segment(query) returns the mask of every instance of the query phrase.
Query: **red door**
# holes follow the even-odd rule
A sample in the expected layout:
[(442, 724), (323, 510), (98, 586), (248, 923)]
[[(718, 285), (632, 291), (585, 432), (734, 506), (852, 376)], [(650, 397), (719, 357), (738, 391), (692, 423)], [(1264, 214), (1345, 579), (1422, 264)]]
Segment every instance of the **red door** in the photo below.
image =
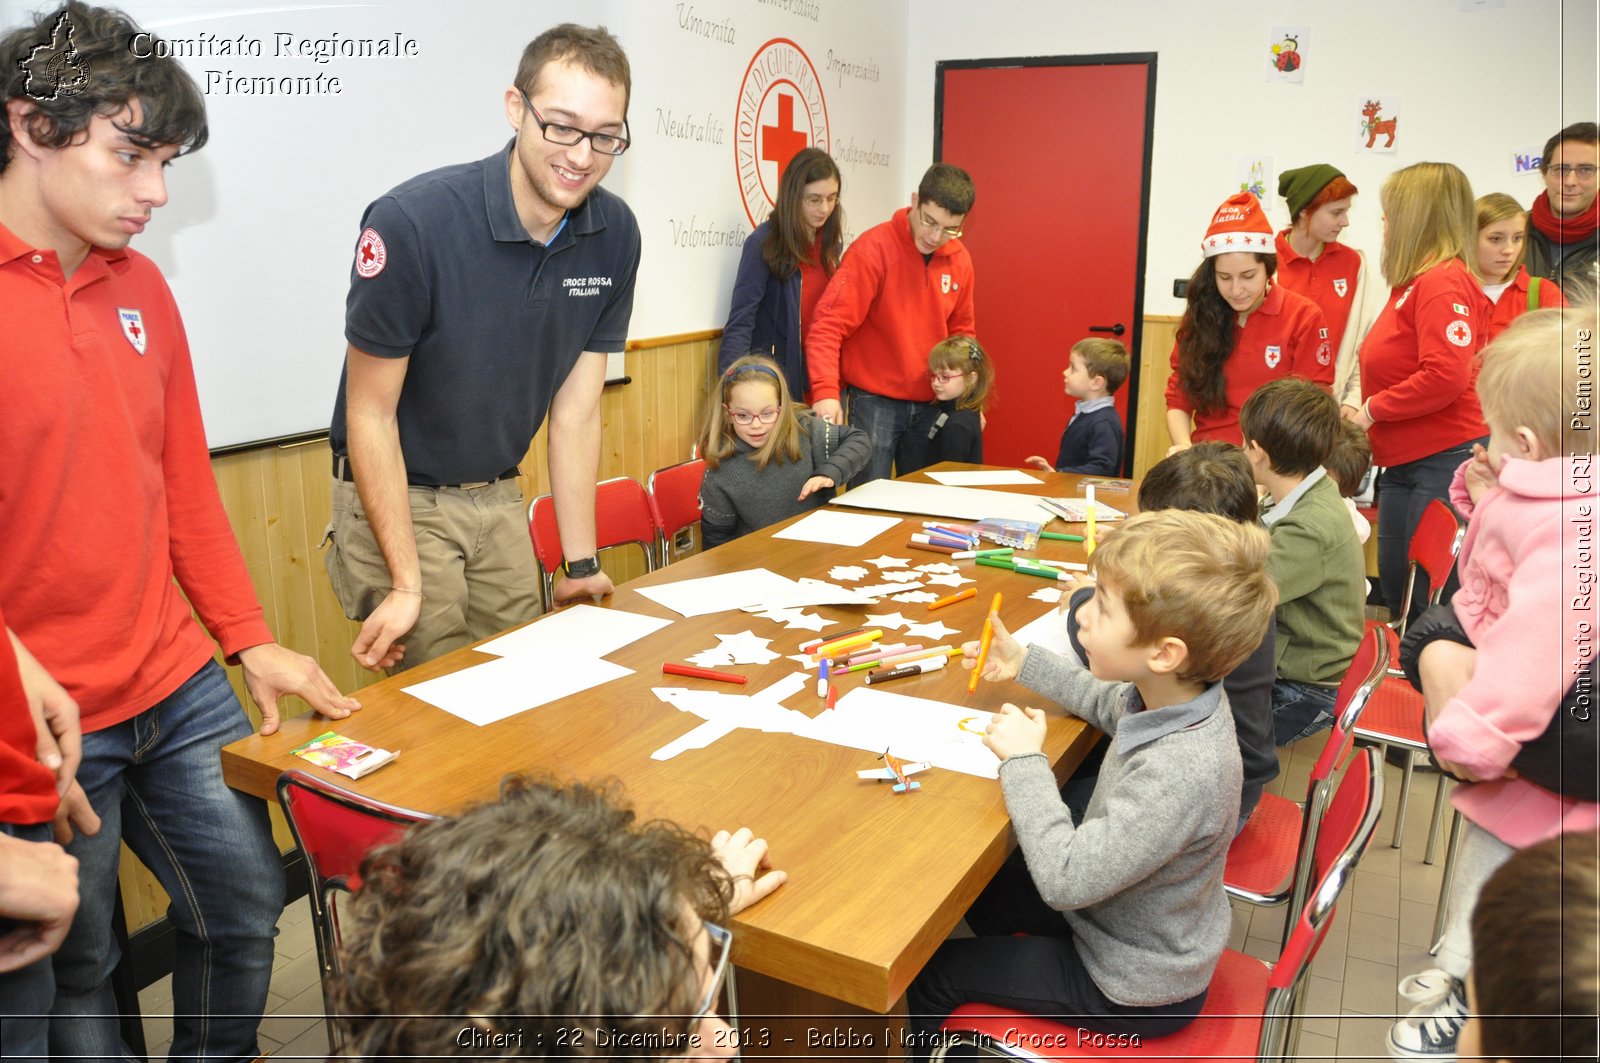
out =
[(970, 171), (978, 194), (963, 237), (976, 269), (977, 334), (994, 359), (998, 379), (984, 439), (985, 461), (991, 464), (1020, 465), (1028, 454), (1040, 454), (1053, 461), (1074, 401), (1064, 393), (1062, 378), (1071, 345), (1086, 336), (1115, 334), (1090, 329), (1123, 327), (1118, 338), (1129, 350), (1134, 372), (1114, 397), (1125, 426), (1124, 470), (1131, 468), (1134, 428), (1127, 411), (1137, 408), (1137, 376), (1155, 77), (1154, 54), (942, 62), (936, 72), (935, 157)]

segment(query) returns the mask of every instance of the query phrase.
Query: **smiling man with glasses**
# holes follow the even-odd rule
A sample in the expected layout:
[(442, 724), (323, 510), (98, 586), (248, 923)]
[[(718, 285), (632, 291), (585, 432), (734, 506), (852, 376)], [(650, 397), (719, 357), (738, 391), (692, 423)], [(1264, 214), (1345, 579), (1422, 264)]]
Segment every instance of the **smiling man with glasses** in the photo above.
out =
[(558, 600), (607, 594), (613, 586), (595, 558), (594, 492), (600, 454), (600, 402), (607, 353), (624, 350), (642, 241), (634, 215), (622, 200), (598, 185), (629, 146), (630, 66), (620, 44), (606, 29), (563, 24), (530, 42), (501, 104), (514, 136), (503, 149), (480, 161), (433, 171), (407, 181), (370, 205), (360, 225), (347, 300), (347, 356), (329, 432), (334, 458), (328, 572), (347, 616), (364, 621), (351, 652), (364, 667), (398, 671), (527, 620), (541, 611), (517, 468), (543, 421), (550, 417), (550, 474), (567, 571), (554, 590)]
[(1545, 145), (1541, 166), (1547, 189), (1536, 198), (1529, 213), (1526, 243), (1526, 266), (1530, 274), (1553, 280), (1570, 303), (1594, 305), (1600, 288), (1600, 176), (1600, 128), (1593, 121), (1567, 125)]
[(929, 350), (951, 335), (975, 335), (974, 272), (970, 256), (960, 240), (976, 195), (970, 175), (954, 165), (936, 163), (925, 173), (908, 207), (862, 234), (849, 249), (820, 300), (806, 342), (813, 406), (819, 416), (834, 423), (844, 423), (844, 400), (849, 400), (849, 423), (866, 431), (873, 445), (873, 459), (852, 484), (890, 476), (896, 447), (918, 411), (934, 398), (926, 368)]
[(341, 918), (343, 972), (334, 984), (342, 1047), (335, 1059), (500, 1055), (650, 1059), (732, 1057), (738, 1049), (737, 1033), (716, 1012), (728, 974), (733, 935), (719, 924), (779, 887), (787, 876), (767, 869), (767, 844), (744, 829), (706, 841), (663, 821), (641, 823), (606, 789), (511, 776), (502, 785), (501, 798), (452, 818), (424, 823), (370, 856), (362, 868), (364, 885)]

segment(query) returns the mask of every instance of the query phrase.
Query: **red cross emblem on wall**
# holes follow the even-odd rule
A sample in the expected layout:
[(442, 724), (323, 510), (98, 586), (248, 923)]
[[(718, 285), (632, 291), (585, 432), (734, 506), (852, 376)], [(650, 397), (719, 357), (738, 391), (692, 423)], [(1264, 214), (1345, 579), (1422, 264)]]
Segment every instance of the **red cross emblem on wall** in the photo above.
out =
[(778, 114), (777, 125), (762, 125), (761, 159), (776, 163), (780, 180), (793, 156), (808, 146), (808, 137), (806, 133), (797, 129), (794, 122), (794, 96), (782, 92), (777, 96)]

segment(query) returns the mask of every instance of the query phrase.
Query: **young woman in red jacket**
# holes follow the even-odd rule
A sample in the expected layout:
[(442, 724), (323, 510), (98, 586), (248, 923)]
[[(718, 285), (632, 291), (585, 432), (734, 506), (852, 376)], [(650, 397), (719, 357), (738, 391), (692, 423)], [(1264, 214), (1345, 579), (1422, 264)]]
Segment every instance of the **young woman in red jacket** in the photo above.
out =
[(1277, 266), (1272, 228), (1257, 199), (1243, 191), (1227, 199), (1217, 210), (1202, 242), (1203, 260), (1188, 283), (1186, 308), (1171, 358), (1173, 371), (1166, 390), (1167, 422), (1173, 453), (1199, 441), (1216, 439), (1242, 446), (1238, 410), (1259, 386), (1283, 376), (1300, 376), (1330, 389), (1334, 378), (1332, 350), (1323, 313), (1313, 301), (1272, 282)]
[(1567, 301), (1555, 282), (1547, 278), (1531, 278), (1524, 264), (1527, 214), (1516, 200), (1504, 193), (1491, 193), (1478, 198), (1476, 205), (1477, 226), (1476, 263), (1484, 292), (1493, 304), (1486, 340), (1491, 341), (1507, 328), (1514, 319), (1528, 310), (1567, 306)]
[[(1359, 351), (1363, 404), (1354, 421), (1369, 432), (1373, 463), (1385, 469), (1378, 491), (1378, 551), (1381, 591), (1392, 616), (1399, 614), (1408, 572), (1408, 544), (1424, 509), (1432, 499), (1446, 499), (1454, 470), (1471, 455), (1473, 443), (1487, 442), (1488, 431), (1475, 390), (1478, 351), (1486, 344), (1491, 307), (1470, 264), (1476, 261), (1475, 205), (1468, 178), (1452, 164), (1422, 162), (1396, 172), (1386, 180), (1379, 194), (1384, 216), (1383, 273), (1392, 290), (1387, 303), (1365, 338)], [(1425, 603), (1428, 587), (1420, 574), (1413, 602)]]

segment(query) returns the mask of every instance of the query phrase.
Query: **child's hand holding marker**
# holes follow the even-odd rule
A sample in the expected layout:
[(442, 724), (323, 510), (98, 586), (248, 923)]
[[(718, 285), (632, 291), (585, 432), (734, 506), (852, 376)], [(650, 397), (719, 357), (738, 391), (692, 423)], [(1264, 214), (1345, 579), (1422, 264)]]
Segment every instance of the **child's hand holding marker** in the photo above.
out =
[[(997, 615), (992, 618), (992, 637), (981, 678), (988, 683), (1014, 679), (1020, 672), (1026, 651), (1009, 633)], [(976, 666), (981, 642), (974, 640), (962, 644), (962, 659), (963, 667), (970, 670)]]
[(994, 717), (986, 729), (983, 743), (1002, 761), (1014, 756), (1042, 751), (1047, 733), (1047, 718), (1043, 711), (1030, 707), (1022, 708), (1007, 702)]

